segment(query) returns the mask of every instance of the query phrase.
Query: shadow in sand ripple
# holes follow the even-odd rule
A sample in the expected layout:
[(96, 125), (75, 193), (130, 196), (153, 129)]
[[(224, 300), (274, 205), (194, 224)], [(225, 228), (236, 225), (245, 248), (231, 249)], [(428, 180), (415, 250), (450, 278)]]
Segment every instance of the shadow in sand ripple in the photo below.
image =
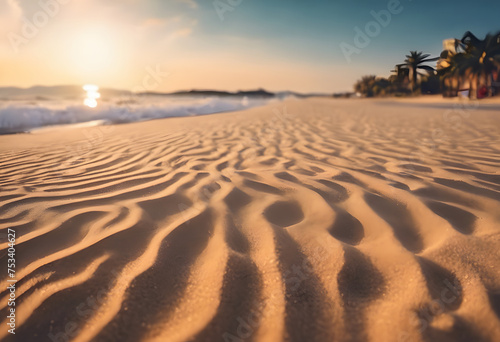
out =
[(255, 190), (262, 192), (279, 195), (283, 193), (283, 191), (270, 185), (263, 183), (247, 179), (244, 180), (244, 185)]
[(348, 199), (349, 195), (346, 189), (342, 186), (338, 184), (328, 180), (319, 180), (320, 183), (326, 186), (332, 190), (333, 190), (333, 194), (330, 196), (334, 196), (337, 200), (338, 201), (344, 201)]
[(322, 284), (313, 271), (310, 262), (305, 255), (301, 252), (300, 247), (290, 235), (284, 230), (278, 227), (274, 227), (276, 242), (276, 247), (279, 263), (279, 267), (285, 283), (285, 298), (286, 302), (285, 307), (285, 340), (294, 342), (311, 341), (334, 341), (332, 305)]
[(344, 264), (338, 275), (338, 280), (339, 291), (346, 307), (351, 307), (362, 306), (380, 297), (385, 292), (385, 283), (382, 274), (375, 267), (368, 257), (354, 247), (344, 247)]
[(356, 245), (360, 243), (364, 236), (364, 232), (363, 225), (353, 216), (345, 210), (340, 208), (336, 208), (336, 218), (334, 223), (329, 230), (330, 234), (335, 238), (345, 243), (352, 245)]
[(20, 244), (16, 247), (17, 261), (15, 266), (21, 268), (38, 259), (64, 249), (70, 247), (79, 242), (86, 236), (94, 221), (104, 216), (105, 212), (95, 211), (89, 211), (74, 216), (63, 223), (56, 229)]
[(500, 291), (490, 291), (489, 294), (489, 298), (490, 304), (493, 310), (499, 319), (500, 319)]
[(280, 227), (287, 227), (296, 224), (300, 222), (304, 219), (304, 215), (302, 210), (300, 206), (297, 202), (293, 201), (278, 201), (269, 206), (264, 212), (264, 215), (269, 222)]
[(257, 328), (264, 313), (259, 302), (260, 290), (262, 286), (258, 269), (251, 259), (233, 254), (231, 254), (227, 263), (221, 293), (220, 303), (215, 316), (205, 328), (192, 339), (192, 341), (252, 341)]
[(280, 173), (275, 173), (275, 176), (278, 178), (292, 182), (299, 184), (300, 182), (296, 177), (287, 172), (278, 172)]
[(174, 194), (156, 199), (149, 200), (138, 203), (141, 208), (146, 212), (153, 221), (159, 222), (164, 220), (170, 216), (178, 213), (184, 210), (192, 205), (192, 201), (184, 195), (178, 194)]
[(451, 328), (445, 330), (432, 327), (429, 327), (423, 331), (424, 340), (428, 342), (432, 342), (436, 341), (443, 342), (491, 342), (492, 340), (489, 336), (484, 336), (482, 332), (472, 325), (473, 324), (460, 317), (456, 315), (452, 315), (453, 322)]
[[(56, 282), (56, 277), (50, 279), (50, 285), (47, 287), (49, 291), (55, 287), (63, 287), (42, 302), (44, 303), (34, 310), (25, 323), (18, 326), (14, 341), (64, 341), (69, 340), (75, 337), (81, 332), (84, 327), (84, 322), (96, 313), (97, 309), (108, 292), (108, 286), (113, 283), (109, 278), (113, 267), (111, 262), (103, 262), (93, 274), (87, 274), (80, 282), (69, 287), (63, 284), (73, 277), (78, 276), (79, 272), (66, 272), (63, 277), (59, 276)], [(26, 296), (34, 294), (36, 295), (36, 291), (29, 291), (22, 296)], [(95, 260), (89, 258), (89, 263), (84, 266), (88, 267)], [(22, 309), (22, 304), (19, 302), (15, 305)], [(38, 283), (38, 288), (42, 285), (47, 285), (47, 283)], [(32, 303), (24, 303), (29, 306)]]
[(343, 172), (338, 175), (333, 177), (334, 180), (336, 180), (353, 184), (360, 186), (364, 186), (364, 183), (363, 183), (354, 177), (350, 174), (345, 172)]
[(181, 298), (187, 284), (190, 268), (205, 248), (213, 231), (212, 215), (210, 211), (205, 211), (193, 219), (175, 228), (162, 242), (155, 264), (149, 269), (140, 275), (133, 281), (128, 289), (120, 310), (114, 318), (95, 339), (101, 341), (111, 340), (130, 341), (141, 341), (149, 331), (143, 326), (154, 324), (157, 320), (162, 319), (171, 314), (176, 304)]
[(488, 197), (495, 200), (500, 201), (500, 192), (498, 192), (480, 187), (477, 187), (465, 182), (461, 181), (447, 179), (439, 178), (435, 178), (435, 182), (451, 188), (469, 193), (482, 196)]
[(244, 254), (248, 253), (250, 249), (250, 244), (248, 240), (245, 236), (241, 231), (235, 220), (232, 214), (228, 214), (226, 220), (225, 239), (229, 248), (237, 252)]
[(385, 291), (385, 282), (382, 273), (376, 269), (368, 257), (355, 248), (351, 247), (344, 247), (344, 264), (337, 277), (338, 286), (344, 305), (344, 319), (347, 329), (350, 333), (350, 341), (362, 341), (367, 339), (364, 315), (364, 311), (371, 302), (381, 297)]
[(456, 276), (450, 271), (440, 266), (432, 261), (422, 257), (416, 257), (423, 275), (426, 281), (426, 284), (431, 297), (435, 301), (439, 301), (442, 305), (444, 310), (455, 310), (459, 308), (463, 300), (462, 291), (462, 285)]
[(474, 231), (477, 218), (474, 214), (459, 208), (444, 203), (433, 201), (427, 201), (426, 204), (433, 212), (446, 220), (458, 231), (463, 234), (472, 234)]
[(224, 199), (224, 201), (230, 210), (235, 213), (250, 203), (251, 203), (252, 199), (249, 195), (238, 188), (234, 188)]
[(416, 227), (413, 219), (404, 204), (390, 199), (369, 193), (365, 193), (364, 199), (370, 207), (392, 227), (395, 236), (405, 248), (412, 252), (419, 253), (423, 248), (423, 241)]

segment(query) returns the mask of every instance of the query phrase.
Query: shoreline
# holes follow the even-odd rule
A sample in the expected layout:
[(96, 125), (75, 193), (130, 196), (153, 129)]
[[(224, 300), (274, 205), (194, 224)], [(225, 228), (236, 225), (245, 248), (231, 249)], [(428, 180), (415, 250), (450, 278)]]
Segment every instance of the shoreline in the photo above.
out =
[[(470, 104), (472, 109), (496, 110), (500, 110), (500, 97), (477, 100), (470, 100), (466, 98), (457, 97), (453, 98), (444, 98), (440, 95), (421, 95), (414, 97), (383, 97), (361, 98), (335, 98), (327, 96), (311, 97), (305, 99), (319, 99), (337, 101), (372, 101), (375, 103), (390, 104), (400, 104), (404, 105), (408, 104), (423, 105), (434, 105), (439, 109), (450, 109), (454, 108), (458, 105), (466, 107)], [(264, 107), (270, 104), (268, 103), (248, 108), (243, 108), (237, 111), (231, 110), (222, 111), (208, 114), (200, 114), (172, 116), (162, 117), (136, 121), (126, 122), (104, 122), (107, 120), (93, 120), (76, 123), (72, 123), (57, 125), (49, 125), (36, 127), (26, 130), (12, 130), (4, 129), (4, 132), (0, 127), (0, 136), (18, 134), (39, 134), (40, 132), (56, 130), (73, 129), (82, 126), (92, 125), (93, 122), (101, 122), (100, 126), (109, 125), (116, 125), (129, 124), (137, 122), (153, 121), (165, 119), (189, 117), (197, 117), (218, 114), (234, 113), (246, 111), (252, 108)], [(278, 101), (272, 103), (277, 104), (291, 99), (297, 101), (304, 100), (305, 98), (293, 97), (286, 99), (274, 99)]]

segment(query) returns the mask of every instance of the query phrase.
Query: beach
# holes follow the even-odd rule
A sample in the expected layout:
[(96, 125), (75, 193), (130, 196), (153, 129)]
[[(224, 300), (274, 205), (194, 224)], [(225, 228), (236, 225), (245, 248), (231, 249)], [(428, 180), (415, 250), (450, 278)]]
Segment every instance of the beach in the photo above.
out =
[(7, 341), (475, 341), (500, 341), (500, 119), (498, 102), (479, 104), (473, 101), (308, 98), (286, 100), (237, 112), (110, 125), (47, 129), (25, 134), (0, 135), (0, 222), (2, 266), (7, 264), (8, 230), (15, 230), (15, 336), (7, 333), (9, 287), (7, 269), (2, 270), (0, 338)]

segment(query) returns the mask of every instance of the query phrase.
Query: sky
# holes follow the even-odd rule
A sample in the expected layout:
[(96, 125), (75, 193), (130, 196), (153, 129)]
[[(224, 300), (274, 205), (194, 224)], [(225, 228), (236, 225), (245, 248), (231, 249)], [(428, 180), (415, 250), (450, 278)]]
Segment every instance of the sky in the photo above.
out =
[(393, 0), (95, 0), (0, 0), (0, 86), (29, 87), (35, 85), (93, 84), (105, 87), (138, 91), (169, 91), (195, 89), (237, 90), (263, 88), (273, 91), (290, 90), (302, 92), (332, 92), (349, 91), (356, 80), (366, 74), (389, 76), (395, 64), (401, 63), (410, 50), (418, 50), (438, 56), (442, 49), (442, 40), (448, 38), (461, 38), (468, 29), (481, 38), (488, 32), (500, 30), (500, 1)]

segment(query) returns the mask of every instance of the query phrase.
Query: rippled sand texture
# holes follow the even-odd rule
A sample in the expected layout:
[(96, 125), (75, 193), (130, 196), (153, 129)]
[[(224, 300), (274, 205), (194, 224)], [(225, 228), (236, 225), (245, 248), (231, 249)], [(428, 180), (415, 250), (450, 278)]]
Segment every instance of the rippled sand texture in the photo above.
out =
[[(285, 101), (245, 112), (21, 135), (0, 136), (0, 222), (2, 263), (1, 317), (7, 316), (6, 230), (11, 227), (17, 231), (17, 341), (402, 341), (500, 341), (500, 116), (498, 111), (400, 102), (313, 99)], [(4, 317), (0, 337), (9, 340)]]

